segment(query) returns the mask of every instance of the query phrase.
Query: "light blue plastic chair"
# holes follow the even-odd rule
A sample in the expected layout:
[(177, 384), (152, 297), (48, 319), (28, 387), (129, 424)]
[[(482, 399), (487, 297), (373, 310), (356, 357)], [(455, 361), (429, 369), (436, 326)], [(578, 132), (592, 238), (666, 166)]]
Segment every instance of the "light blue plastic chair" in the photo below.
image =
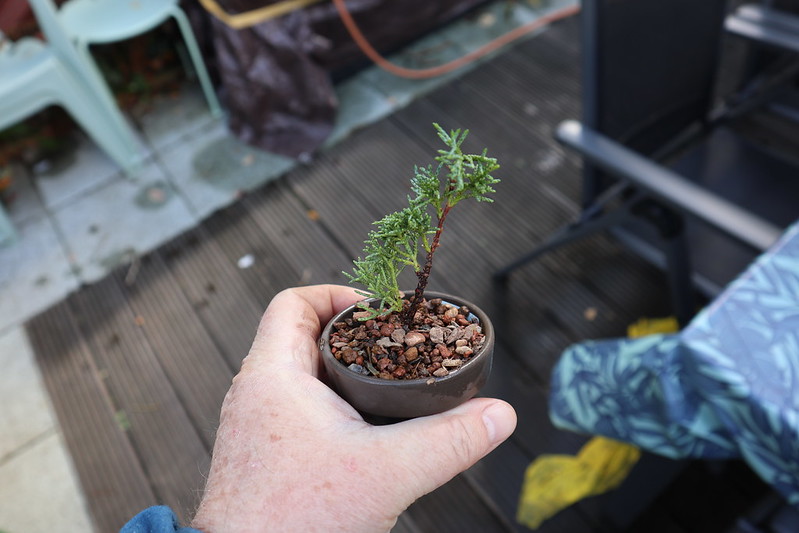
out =
[(59, 20), (84, 56), (91, 61), (90, 45), (117, 42), (146, 32), (158, 26), (171, 17), (176, 21), (191, 59), (193, 65), (184, 65), (188, 71), (192, 66), (200, 82), (213, 117), (218, 117), (222, 114), (220, 106), (188, 19), (180, 8), (177, 0), (68, 0), (59, 9)]
[[(15, 42), (6, 42), (0, 51), (0, 129), (6, 128), (51, 105), (58, 105), (64, 108), (99, 146), (128, 174), (132, 174), (141, 161), (140, 144), (113, 100), (107, 86), (96, 82), (94, 66), (83, 59), (57, 21), (55, 8), (50, 0), (34, 0), (29, 3), (48, 42), (28, 37)], [(7, 215), (0, 206), (0, 245), (14, 240), (14, 232)]]
[(16, 234), (9, 218), (4, 209), (0, 205), (0, 247), (14, 242), (16, 238)]

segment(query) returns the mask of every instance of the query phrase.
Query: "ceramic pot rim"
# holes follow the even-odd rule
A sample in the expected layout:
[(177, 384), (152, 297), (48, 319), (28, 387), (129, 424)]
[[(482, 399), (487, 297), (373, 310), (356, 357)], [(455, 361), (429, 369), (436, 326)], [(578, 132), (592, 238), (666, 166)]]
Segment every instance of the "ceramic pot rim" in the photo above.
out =
[[(350, 370), (343, 364), (334, 358), (329, 346), (329, 339), (333, 324), (340, 321), (357, 310), (355, 304), (346, 308), (334, 316), (325, 327), (319, 341), (320, 349), (324, 358), (332, 359), (335, 364), (341, 369), (340, 375), (345, 376), (349, 379), (373, 386), (381, 386), (397, 388), (405, 387), (410, 388), (416, 387), (420, 384), (427, 383), (431, 378), (436, 380), (430, 386), (457, 378), (468, 367), (475, 363), (487, 353), (491, 354), (494, 340), (494, 333), (493, 326), (488, 316), (480, 307), (465, 299), (437, 291), (425, 291), (425, 300), (440, 298), (446, 303), (460, 307), (465, 305), (477, 319), (485, 338), (480, 350), (457, 370), (443, 377), (428, 377), (404, 380), (390, 380), (356, 373)], [(378, 300), (374, 297), (366, 300), (370, 305)], [(402, 291), (406, 297), (414, 291)]]

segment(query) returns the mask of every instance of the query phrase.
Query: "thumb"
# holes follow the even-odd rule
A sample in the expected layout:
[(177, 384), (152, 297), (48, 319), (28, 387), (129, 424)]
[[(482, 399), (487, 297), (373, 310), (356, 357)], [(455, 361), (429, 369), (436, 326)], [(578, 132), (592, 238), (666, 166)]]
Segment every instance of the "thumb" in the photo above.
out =
[(386, 427), (396, 433), (390, 436), (394, 458), (402, 465), (412, 465), (416, 480), (415, 493), (409, 495), (413, 500), (437, 488), (471, 466), (509, 437), (515, 429), (517, 420), (515, 410), (505, 401), (479, 397), (441, 414), (415, 419)]

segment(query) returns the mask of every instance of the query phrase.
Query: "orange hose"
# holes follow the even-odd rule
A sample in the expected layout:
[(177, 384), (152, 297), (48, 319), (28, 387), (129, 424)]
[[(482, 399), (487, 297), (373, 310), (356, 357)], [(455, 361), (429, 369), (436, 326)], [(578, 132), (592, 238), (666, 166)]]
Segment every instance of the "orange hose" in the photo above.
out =
[(413, 69), (400, 66), (392, 63), (375, 50), (365, 37), (353, 19), (345, 4), (345, 0), (332, 0), (347, 30), (357, 45), (366, 56), (381, 68), (398, 76), (411, 79), (424, 79), (443, 75), (468, 64), (493, 51), (498, 49), (535, 30), (542, 26), (578, 13), (580, 9), (579, 4), (574, 6), (561, 9), (519, 27), (493, 40), (480, 48), (442, 65), (421, 69)]

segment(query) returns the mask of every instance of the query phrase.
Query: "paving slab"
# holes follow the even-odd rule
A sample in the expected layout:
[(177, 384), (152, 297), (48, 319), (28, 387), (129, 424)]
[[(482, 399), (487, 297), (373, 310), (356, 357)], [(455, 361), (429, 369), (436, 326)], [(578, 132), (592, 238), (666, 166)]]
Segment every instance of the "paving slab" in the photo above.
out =
[(247, 145), (232, 136), (224, 123), (219, 122), (187, 138), (178, 146), (162, 151), (159, 156), (159, 161), (167, 171), (170, 181), (185, 199), (195, 217), (200, 220), (237, 200), (241, 195), (279, 177), (296, 165), (294, 160), (280, 155), (268, 153)]
[(3, 407), (0, 411), (0, 465), (21, 448), (35, 440), (49, 430), (53, 429), (56, 423), (49, 407), (48, 398), (42, 387), (42, 381), (34, 359), (34, 355), (23, 328), (17, 325), (0, 334), (0, 366), (3, 370), (0, 374), (0, 403)]
[(92, 531), (91, 525), (71, 461), (65, 451), (56, 420), (24, 328), (18, 325), (0, 333), (0, 406), (0, 475), (0, 531), (11, 533), (32, 533), (58, 531)]
[(169, 239), (194, 226), (198, 220), (191, 212), (181, 196), (174, 190), (160, 166), (151, 161), (144, 166), (135, 182), (120, 177), (55, 211), (54, 218), (68, 247), (73, 268), (82, 282), (89, 283), (100, 280), (117, 266), (131, 261)]
[(11, 533), (50, 533), (55, 531), (91, 533), (94, 529), (87, 511), (84, 498), (78, 485), (77, 478), (59, 433), (52, 430), (6, 462), (0, 464), (0, 514), (0, 531)]
[[(76, 131), (69, 138), (72, 147), (51, 160), (34, 166), (34, 179), (44, 204), (48, 209), (55, 209), (78, 198), (82, 197), (90, 191), (117, 177), (122, 175), (122, 171), (105, 152), (82, 132)], [(137, 135), (140, 151), (144, 160), (149, 157), (150, 153)]]
[(18, 237), (17, 242), (9, 246), (0, 247), (0, 332), (11, 325), (20, 324), (64, 297), (79, 286), (79, 282), (71, 270), (67, 251), (59, 237), (57, 229), (50, 218), (47, 217), (26, 222), (16, 227)]
[(158, 152), (173, 146), (201, 129), (212, 127), (216, 123), (223, 123), (224, 119), (214, 119), (211, 114), (199, 85), (187, 84), (176, 94), (159, 96), (148, 102), (142, 103), (133, 113), (134, 119), (138, 124), (147, 143), (153, 151)]
[(11, 203), (5, 209), (13, 225), (17, 227), (31, 220), (45, 218), (47, 215), (45, 208), (32, 177), (26, 168), (20, 164), (13, 163), (10, 165), (12, 181), (11, 195), (12, 199)]
[(333, 131), (323, 144), (323, 148), (328, 148), (341, 141), (357, 129), (376, 122), (394, 112), (398, 107), (395, 101), (365, 82), (361, 73), (337, 85), (335, 89), (337, 98), (339, 102)]

